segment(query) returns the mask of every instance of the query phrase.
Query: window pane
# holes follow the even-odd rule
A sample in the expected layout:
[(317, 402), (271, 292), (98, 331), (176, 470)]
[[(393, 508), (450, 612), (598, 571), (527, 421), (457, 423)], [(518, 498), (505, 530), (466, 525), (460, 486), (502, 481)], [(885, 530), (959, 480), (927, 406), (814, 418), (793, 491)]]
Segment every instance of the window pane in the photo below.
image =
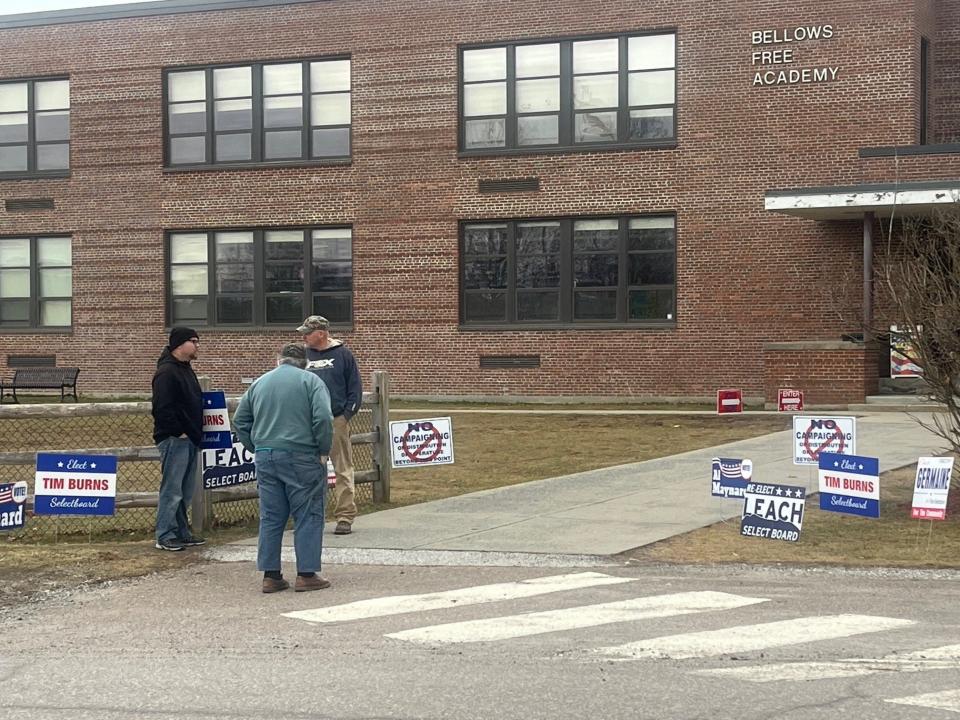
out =
[(7, 146), (5, 147), (0, 147), (0, 172), (23, 171), (27, 170), (27, 146)]
[(673, 284), (675, 280), (675, 255), (672, 251), (668, 253), (655, 253), (631, 254), (629, 258), (629, 285), (658, 284)]
[(477, 321), (502, 322), (506, 320), (506, 302), (505, 293), (468, 293), (464, 300), (464, 307), (465, 321), (479, 322)]
[(265, 140), (264, 155), (265, 159), (301, 158), (303, 154), (302, 151), (302, 132), (298, 130), (293, 131), (274, 131), (265, 133)]
[(675, 67), (675, 37), (672, 33), (667, 35), (654, 35), (628, 38), (628, 70), (640, 70)]
[[(214, 98), (248, 97), (252, 95), (251, 76), (251, 67), (226, 68), (214, 69), (213, 74)], [(184, 98), (188, 100), (197, 98)]]
[(326, 92), (350, 90), (350, 60), (311, 62), (311, 92)]
[(281, 323), (291, 325), (295, 325), (302, 321), (304, 316), (302, 295), (298, 294), (266, 297), (266, 323)]
[(37, 170), (50, 170), (65, 169), (69, 168), (69, 144), (46, 144), (37, 146)]
[(470, 225), (464, 227), (464, 255), (505, 255), (507, 251), (507, 225)]
[(559, 266), (559, 259), (554, 256), (535, 255), (518, 257), (516, 263), (516, 284), (518, 288), (550, 288), (559, 286), (560, 271)]
[(619, 101), (618, 75), (601, 75), (597, 76), (574, 77), (574, 109), (582, 109), (616, 107)]
[(265, 231), (265, 256), (267, 260), (302, 260), (304, 251), (303, 231)]
[(171, 138), (170, 143), (170, 164), (201, 163), (205, 162), (206, 143), (204, 137), (193, 137)]
[(463, 51), (463, 82), (469, 82), (504, 79), (506, 75), (506, 47), (500, 47)]
[(616, 287), (618, 283), (618, 273), (619, 259), (617, 255), (598, 254), (574, 255), (574, 282), (576, 287)]
[(294, 64), (268, 65), (263, 66), (263, 94), (268, 95), (276, 95), (296, 93), (302, 93), (302, 66), (299, 62)]
[(332, 128), (330, 129), (312, 129), (312, 157), (345, 157), (350, 155), (350, 128)]
[(4, 269), (0, 271), (0, 298), (28, 298), (30, 295), (30, 273), (29, 269)]
[(297, 293), (297, 304), (298, 308), (302, 305), (301, 296), (304, 288), (303, 271), (303, 266), (291, 264), (270, 264), (265, 267), (265, 289), (267, 293), (290, 292)]
[(205, 322), (207, 317), (207, 302), (206, 298), (174, 298), (172, 303), (173, 309), (173, 322), (199, 321)]
[(620, 45), (617, 38), (577, 42), (573, 43), (573, 70), (575, 74), (617, 71), (619, 67), (618, 49)]
[(169, 132), (174, 134), (187, 133), (203, 133), (206, 129), (206, 108), (205, 103), (170, 104), (169, 111)]
[(71, 300), (49, 300), (40, 303), (40, 325), (54, 327), (65, 327), (71, 325), (71, 314), (72, 304)]
[(644, 250), (675, 249), (675, 223), (673, 218), (634, 218), (629, 221), (628, 240), (628, 249), (633, 251)]
[(555, 111), (559, 110), (559, 80), (552, 78), (544, 79), (517, 81), (516, 86), (516, 98), (517, 112), (521, 113)]
[(206, 85), (205, 72), (201, 70), (195, 71), (177, 72), (168, 74), (168, 102), (180, 102), (204, 100), (206, 96)]
[(252, 297), (242, 297), (223, 296), (217, 298), (216, 304), (217, 308), (217, 315), (216, 322), (223, 324), (247, 324), (252, 323), (253, 315), (253, 301)]
[(60, 238), (40, 238), (37, 240), (38, 250), (38, 267), (46, 267), (67, 266), (71, 265), (71, 238), (67, 237)]
[(467, 289), (506, 288), (507, 284), (506, 272), (507, 268), (506, 258), (496, 258), (492, 259), (473, 259), (464, 261), (464, 287)]
[(547, 145), (559, 143), (558, 126), (558, 115), (547, 115), (545, 116), (523, 116), (518, 118), (518, 145)]
[(674, 108), (649, 108), (651, 109), (631, 110), (630, 115), (630, 140), (653, 139), (669, 139), (675, 137), (674, 122)]
[(352, 317), (352, 302), (350, 294), (332, 295), (326, 294), (324, 295), (314, 296), (312, 310), (313, 314), (319, 314), (327, 318), (332, 322), (340, 322), (345, 323), (350, 321)]
[(352, 290), (352, 262), (313, 262), (313, 280), (311, 289), (313, 292), (343, 290)]
[(558, 253), (560, 248), (560, 225), (556, 222), (548, 223), (520, 223), (517, 227), (517, 254), (522, 255), (552, 253)]
[(351, 231), (347, 229), (327, 229), (325, 230), (313, 230), (312, 235), (312, 250), (314, 260), (329, 259), (351, 259), (352, 255), (351, 250)]
[(673, 302), (674, 291), (670, 289), (652, 289), (648, 290), (630, 291), (628, 304), (629, 320), (674, 320), (674, 300)]
[(505, 118), (500, 118), (470, 121), (465, 123), (465, 147), (469, 149), (498, 147), (503, 147), (505, 143)]
[(208, 291), (207, 270), (206, 265), (184, 265), (180, 266), (171, 266), (171, 295), (206, 295)]
[(631, 106), (639, 105), (672, 104), (675, 100), (674, 70), (632, 73), (629, 77), (629, 102)]
[(251, 135), (248, 133), (220, 135), (216, 136), (215, 154), (215, 159), (219, 161), (250, 160), (252, 156), (251, 151)]
[(28, 116), (26, 113), (0, 114), (0, 142), (6, 143), (11, 142), (26, 142), (28, 138)]
[(559, 316), (559, 292), (532, 292), (526, 291), (517, 293), (517, 312), (518, 320), (526, 321), (533, 320), (557, 320)]
[(464, 86), (464, 115), (468, 117), (472, 116), (495, 115), (501, 115), (506, 113), (506, 82), (495, 82)]
[(575, 251), (608, 250), (618, 250), (618, 234), (619, 222), (615, 219), (598, 220), (576, 221), (574, 225), (573, 247)]
[(0, 301), (0, 322), (21, 323), (29, 323), (30, 300), (14, 300), (4, 299)]
[(574, 319), (581, 320), (616, 320), (616, 291), (577, 291), (574, 295)]
[(214, 114), (215, 129), (219, 131), (234, 130), (243, 130), (252, 128), (252, 119), (251, 100), (225, 100), (214, 102)]
[(583, 113), (575, 115), (575, 142), (602, 142), (615, 141), (617, 137), (617, 116), (615, 112), (605, 113)]
[(312, 126), (336, 125), (346, 125), (350, 123), (351, 106), (349, 93), (340, 93), (327, 95), (314, 95), (311, 99), (311, 122)]
[(238, 263), (230, 263), (217, 265), (215, 288), (217, 293), (252, 293), (254, 289), (254, 268), (252, 264)]
[(205, 263), (207, 260), (207, 236), (204, 234), (177, 234), (171, 236), (171, 263), (195, 263), (200, 262)]
[(552, 44), (517, 46), (515, 50), (516, 74), (517, 78), (532, 77), (540, 77), (554, 75), (559, 75), (559, 44)]
[(36, 117), (36, 139), (40, 141), (51, 140), (68, 140), (70, 127), (69, 122), (69, 111), (56, 111), (52, 112), (37, 113)]
[(59, 297), (70, 297), (72, 294), (72, 270), (69, 268), (53, 268), (41, 270), (39, 274), (39, 296), (48, 298)]
[(4, 239), (0, 240), (0, 267), (29, 267), (30, 263), (30, 241), (25, 238), (19, 238), (15, 239)]
[(264, 127), (286, 127), (303, 125), (302, 102), (302, 96), (285, 96), (283, 97), (264, 98)]
[(58, 80), (56, 81), (48, 81), (36, 82), (34, 87), (35, 97), (35, 110), (52, 110), (67, 109), (70, 107), (69, 92), (69, 80)]
[(218, 232), (215, 236), (217, 262), (253, 262), (254, 254), (253, 233), (247, 232)]
[(23, 112), (27, 111), (27, 83), (2, 83), (0, 86), (0, 112)]

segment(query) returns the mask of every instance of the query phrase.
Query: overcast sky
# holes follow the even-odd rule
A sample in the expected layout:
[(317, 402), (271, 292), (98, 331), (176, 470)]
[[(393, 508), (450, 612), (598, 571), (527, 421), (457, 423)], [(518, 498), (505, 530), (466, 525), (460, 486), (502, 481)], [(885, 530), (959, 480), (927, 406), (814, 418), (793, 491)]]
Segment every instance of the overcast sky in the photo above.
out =
[(154, 2), (158, 0), (0, 0), (0, 15), (6, 15), (72, 8), (91, 7), (96, 7), (121, 4), (128, 4), (132, 2)]

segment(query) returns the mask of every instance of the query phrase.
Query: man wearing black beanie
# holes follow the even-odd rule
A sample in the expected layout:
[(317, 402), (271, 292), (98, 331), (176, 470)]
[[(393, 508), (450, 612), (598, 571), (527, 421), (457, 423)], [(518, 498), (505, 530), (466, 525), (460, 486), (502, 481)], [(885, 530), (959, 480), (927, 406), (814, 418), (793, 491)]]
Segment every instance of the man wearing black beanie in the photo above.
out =
[(201, 388), (190, 363), (197, 358), (199, 342), (198, 334), (193, 328), (175, 327), (171, 330), (168, 346), (162, 351), (152, 383), (152, 413), (154, 420), (154, 440), (160, 452), (162, 476), (158, 502), (155, 534), (157, 550), (182, 551), (188, 546), (205, 544), (205, 540), (192, 534), (187, 519), (187, 508), (191, 505), (195, 483), (195, 474), (198, 450), (202, 440), (203, 409)]

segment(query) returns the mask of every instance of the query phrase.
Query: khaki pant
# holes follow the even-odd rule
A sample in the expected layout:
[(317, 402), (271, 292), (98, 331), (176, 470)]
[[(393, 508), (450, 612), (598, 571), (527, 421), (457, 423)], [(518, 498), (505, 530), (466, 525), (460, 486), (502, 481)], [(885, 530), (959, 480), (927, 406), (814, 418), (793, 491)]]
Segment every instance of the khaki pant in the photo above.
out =
[(334, 418), (333, 425), (333, 439), (330, 456), (336, 475), (336, 483), (334, 492), (333, 515), (337, 521), (345, 521), (352, 524), (357, 514), (357, 508), (355, 500), (353, 455), (348, 421), (342, 415)]

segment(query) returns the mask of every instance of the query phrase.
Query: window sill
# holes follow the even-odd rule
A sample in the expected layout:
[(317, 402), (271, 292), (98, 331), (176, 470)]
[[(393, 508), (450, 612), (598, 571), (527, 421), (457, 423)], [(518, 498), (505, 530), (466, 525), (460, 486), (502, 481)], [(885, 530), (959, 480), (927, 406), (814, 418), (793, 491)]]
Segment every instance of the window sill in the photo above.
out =
[(324, 160), (302, 160), (286, 162), (266, 162), (232, 163), (201, 165), (189, 165), (165, 166), (162, 172), (167, 173), (202, 172), (246, 170), (259, 170), (275, 168), (281, 169), (307, 167), (343, 166), (352, 164), (352, 157)]
[(458, 325), (458, 330), (462, 332), (529, 332), (585, 330), (598, 331), (653, 330), (670, 331), (676, 329), (677, 325), (676, 321), (653, 321), (649, 322), (619, 323), (588, 323), (534, 324), (525, 325), (513, 324), (462, 324)]
[(464, 159), (473, 158), (483, 158), (505, 156), (556, 154), (568, 154), (604, 152), (646, 151), (653, 150), (677, 150), (678, 144), (676, 140), (642, 143), (594, 144), (586, 145), (539, 147), (507, 148), (489, 148), (473, 150), (458, 150), (458, 158)]
[(29, 327), (21, 326), (11, 327), (0, 325), (0, 335), (32, 335), (36, 334), (47, 335), (72, 335), (73, 331), (72, 327)]
[[(179, 326), (191, 327), (199, 331), (213, 333), (238, 334), (242, 333), (271, 334), (277, 333), (298, 335), (296, 329), (300, 323), (295, 323), (288, 326), (211, 326), (199, 324), (190, 325), (188, 320)], [(353, 324), (331, 324), (330, 329), (332, 333), (351, 333), (355, 330)], [(171, 331), (173, 326), (167, 325), (165, 329), (166, 334)], [(203, 340), (201, 336), (201, 348)]]
[(872, 147), (860, 148), (858, 152), (860, 158), (905, 156), (912, 155), (960, 154), (960, 143), (945, 143), (943, 144), (912, 145), (898, 146)]
[(5, 181), (38, 180), (57, 179), (70, 178), (71, 173), (68, 169), (64, 171), (54, 171), (39, 173), (0, 173), (0, 182)]

